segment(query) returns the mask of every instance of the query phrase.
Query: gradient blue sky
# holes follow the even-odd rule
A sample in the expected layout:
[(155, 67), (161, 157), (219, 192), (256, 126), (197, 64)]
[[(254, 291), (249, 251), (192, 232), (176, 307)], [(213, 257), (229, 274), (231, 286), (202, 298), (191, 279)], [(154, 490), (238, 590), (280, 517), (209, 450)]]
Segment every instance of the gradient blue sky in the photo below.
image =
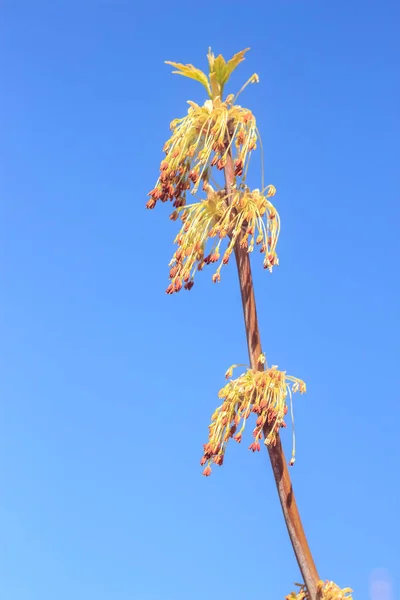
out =
[[(101, 1), (89, 0), (21, 2), (2, 1), (0, 47), (3, 88), (0, 101), (1, 235), (0, 593), (6, 600), (125, 600), (282, 599), (300, 578), (282, 519), (266, 452), (252, 455), (243, 444), (229, 448), (224, 467), (203, 479), (198, 461), (225, 370), (232, 362), (248, 362), (234, 264), (225, 269), (220, 286), (214, 286), (206, 269), (191, 292), (165, 296), (175, 225), (168, 220), (168, 206), (145, 211), (146, 194), (155, 182), (170, 119), (185, 114), (187, 99), (204, 101), (200, 85), (171, 75), (163, 60), (190, 62), (205, 68), (208, 45), (227, 56), (249, 45), (252, 50), (232, 81), (231, 92), (256, 70), (261, 84), (248, 88), (240, 101), (255, 112), (264, 141), (267, 180), (277, 186), (276, 205), (281, 214), (280, 265), (270, 276), (255, 259), (255, 280), (263, 344), (270, 362), (307, 381), (308, 394), (296, 399), (297, 462), (292, 471), (295, 490), (320, 575), (356, 589), (355, 598), (366, 599), (373, 569), (386, 568), (398, 597), (400, 565), (399, 482), (399, 260), (400, 18), (399, 2), (295, 0), (208, 3)], [(255, 158), (250, 182), (260, 185)], [(290, 453), (289, 431), (283, 440)]]

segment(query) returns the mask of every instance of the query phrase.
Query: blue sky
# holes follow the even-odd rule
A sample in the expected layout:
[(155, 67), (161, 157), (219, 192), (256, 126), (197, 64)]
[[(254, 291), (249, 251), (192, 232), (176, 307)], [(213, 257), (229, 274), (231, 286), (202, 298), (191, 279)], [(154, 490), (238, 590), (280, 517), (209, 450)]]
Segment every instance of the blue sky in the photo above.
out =
[[(260, 598), (282, 599), (300, 578), (281, 515), (266, 452), (254, 455), (244, 445), (228, 447), (225, 465), (204, 479), (198, 462), (226, 367), (235, 362), (248, 362), (235, 265), (226, 268), (220, 285), (214, 286), (206, 269), (191, 292), (165, 296), (175, 231), (166, 205), (145, 211), (146, 194), (155, 183), (170, 120), (186, 113), (186, 100), (204, 101), (200, 85), (172, 75), (163, 60), (190, 62), (205, 69), (208, 46), (228, 57), (248, 45), (252, 49), (232, 80), (232, 92), (255, 70), (261, 83), (246, 90), (240, 101), (255, 112), (266, 150), (266, 179), (277, 187), (276, 205), (283, 221), (279, 247), (280, 266), (270, 276), (254, 258), (254, 274), (263, 344), (270, 362), (308, 382), (308, 394), (295, 399), (297, 462), (291, 472), (303, 520), (321, 577), (355, 588), (355, 598), (366, 598), (373, 569), (385, 569), (393, 585), (392, 600), (399, 597), (399, 435), (399, 201), (400, 77), (399, 6), (397, 2), (282, 0), (198, 4), (43, 0), (2, 2), (0, 46), (3, 89), (0, 101), (1, 218), (0, 509), (0, 592), (7, 600), (184, 600)], [(252, 161), (251, 184), (258, 186), (258, 157)], [(283, 440), (289, 454), (290, 433)]]

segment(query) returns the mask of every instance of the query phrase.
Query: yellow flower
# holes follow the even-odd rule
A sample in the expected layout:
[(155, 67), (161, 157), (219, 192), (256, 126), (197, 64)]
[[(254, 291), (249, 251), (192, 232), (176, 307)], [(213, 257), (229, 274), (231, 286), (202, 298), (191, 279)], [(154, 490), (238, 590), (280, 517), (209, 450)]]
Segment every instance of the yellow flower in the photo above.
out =
[[(334, 582), (330, 581), (325, 582), (321, 580), (318, 584), (317, 589), (317, 596), (318, 600), (352, 600), (352, 590), (349, 588), (340, 589)], [(295, 584), (300, 588), (298, 593), (294, 592), (284, 598), (286, 600), (309, 600), (309, 595), (304, 584)]]
[[(160, 165), (160, 174), (155, 186), (149, 193), (147, 208), (153, 209), (159, 201), (163, 202), (172, 201), (174, 209), (169, 218), (174, 221), (181, 218), (182, 227), (175, 241), (179, 247), (172, 258), (170, 276), (171, 282), (167, 289), (169, 295), (183, 288), (189, 289), (193, 286), (195, 272), (212, 263), (219, 262), (212, 278), (215, 283), (221, 280), (220, 270), (223, 264), (227, 264), (236, 244), (251, 253), (258, 244), (262, 253), (264, 267), (270, 271), (278, 264), (276, 246), (280, 227), (279, 216), (269, 199), (277, 192), (272, 184), (261, 190), (251, 191), (245, 184), (250, 157), (260, 138), (255, 118), (251, 111), (236, 104), (236, 99), (247, 84), (259, 82), (257, 74), (252, 75), (236, 96), (230, 94), (223, 102), (222, 91), (231, 74), (242, 61), (247, 50), (237, 53), (228, 62), (220, 55), (215, 57), (210, 49), (208, 54), (209, 76), (190, 64), (168, 63), (177, 68), (175, 72), (198, 81), (207, 89), (209, 97), (202, 106), (190, 100), (187, 116), (171, 121), (171, 136), (164, 146), (165, 156)], [(233, 166), (235, 183), (231, 187), (229, 197), (225, 189), (214, 192), (210, 185), (212, 166), (223, 171), (229, 162)], [(200, 187), (208, 195), (205, 199), (186, 207), (187, 191), (196, 194)], [(228, 243), (220, 262), (220, 251), (221, 241), (226, 238)], [(209, 239), (214, 240), (210, 252), (206, 254), (206, 246)]]
[[(273, 267), (279, 264), (276, 249), (280, 228), (279, 216), (275, 208), (268, 199), (272, 186), (266, 187), (266, 193), (262, 193), (258, 190), (251, 191), (246, 188), (234, 191), (228, 205), (228, 199), (224, 191), (215, 192), (211, 186), (207, 184), (207, 199), (184, 207), (178, 207), (172, 214), (170, 218), (175, 221), (179, 216), (182, 222), (182, 227), (175, 239), (178, 247), (170, 263), (170, 274), (171, 282), (167, 290), (168, 295), (178, 291), (183, 287), (189, 289), (193, 285), (195, 273), (206, 265), (219, 263), (213, 277), (214, 282), (219, 282), (222, 265), (227, 264), (237, 241), (244, 248), (251, 253), (256, 245), (260, 247), (260, 252), (264, 255), (263, 266), (271, 272)], [(228, 241), (227, 246), (221, 258), (221, 244), (226, 237)], [(206, 253), (206, 247), (209, 240), (213, 242), (210, 251)]]
[(340, 589), (335, 583), (331, 581), (320, 581), (318, 585), (318, 592), (320, 600), (352, 600), (352, 589), (348, 588)]
[[(254, 452), (260, 450), (260, 439), (265, 436), (264, 445), (275, 445), (280, 428), (285, 427), (284, 418), (288, 411), (287, 398), (290, 398), (295, 384), (298, 384), (296, 389), (305, 391), (305, 384), (298, 379), (290, 376), (273, 366), (265, 371), (257, 371), (249, 369), (236, 379), (232, 379), (220, 390), (218, 395), (223, 401), (222, 405), (213, 413), (209, 431), (208, 443), (204, 445), (204, 453), (201, 461), (202, 465), (213, 462), (217, 464), (222, 464), (228, 440), (233, 437), (237, 442), (241, 441), (247, 420), (251, 414), (255, 414), (257, 417), (253, 435), (254, 440), (248, 448)], [(233, 370), (237, 365), (233, 365), (226, 371), (226, 378), (232, 377)], [(237, 430), (241, 422), (241, 428)]]
[(210, 168), (214, 166), (221, 171), (226, 165), (228, 156), (232, 155), (235, 166), (235, 175), (245, 180), (251, 152), (255, 149), (259, 135), (255, 118), (249, 110), (232, 104), (228, 100), (222, 103), (219, 99), (215, 101), (207, 100), (202, 107), (193, 102), (189, 102), (190, 106), (187, 116), (181, 119), (174, 119), (171, 124), (172, 135), (164, 146), (165, 156), (160, 165), (160, 175), (153, 190), (147, 194), (151, 197), (146, 206), (152, 210), (159, 199), (163, 202), (170, 200), (175, 207), (182, 206), (185, 202), (187, 191), (191, 189), (192, 194), (197, 193), (200, 183), (209, 181)]

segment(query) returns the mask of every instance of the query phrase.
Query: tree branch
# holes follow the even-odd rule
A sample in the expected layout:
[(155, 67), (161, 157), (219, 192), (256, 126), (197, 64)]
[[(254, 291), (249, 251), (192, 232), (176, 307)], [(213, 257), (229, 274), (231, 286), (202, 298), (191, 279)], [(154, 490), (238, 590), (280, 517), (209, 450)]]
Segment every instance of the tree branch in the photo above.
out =
[[(280, 439), (278, 434), (276, 445), (267, 447), (280, 501), (287, 528), (296, 558), (311, 600), (317, 600), (317, 585), (319, 578), (303, 527), (295, 498), (287, 464)], [(255, 370), (261, 370), (265, 369), (258, 361), (259, 357), (262, 352), (259, 327), (258, 323), (254, 290), (249, 254), (245, 248), (241, 248), (237, 242), (234, 251), (237, 265), (248, 349), (251, 368)], [(235, 180), (234, 167), (232, 158), (229, 154), (224, 172), (227, 195), (229, 200)]]

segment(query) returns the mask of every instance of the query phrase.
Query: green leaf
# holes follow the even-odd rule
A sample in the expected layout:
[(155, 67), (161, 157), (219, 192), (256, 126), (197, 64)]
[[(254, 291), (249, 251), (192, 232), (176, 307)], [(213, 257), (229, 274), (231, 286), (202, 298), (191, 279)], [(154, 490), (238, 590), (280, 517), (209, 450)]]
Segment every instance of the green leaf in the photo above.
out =
[(214, 60), (213, 71), (214, 73), (215, 71), (216, 78), (221, 87), (226, 83), (227, 79), (227, 67), (225, 59), (220, 55)]
[[(216, 58), (209, 52), (210, 76), (210, 81), (212, 78), (213, 73), (214, 75), (215, 79), (219, 86), (219, 92), (221, 97), (225, 85), (228, 81), (232, 73), (236, 68), (244, 59), (244, 55), (250, 49), (248, 48), (236, 54), (227, 62), (225, 60), (221, 54)], [(213, 92), (213, 98), (214, 96), (214, 90)]]
[(244, 59), (245, 52), (246, 53), (251, 48), (247, 48), (235, 54), (227, 63), (226, 66), (226, 78), (224, 82), (223, 81), (224, 85), (228, 80), (231, 74)]
[(201, 83), (205, 87), (207, 91), (209, 96), (211, 97), (211, 92), (209, 83), (206, 74), (199, 69), (195, 68), (193, 65), (189, 64), (186, 65), (169, 61), (165, 61), (165, 63), (174, 67), (179, 70), (173, 72), (174, 74), (178, 74), (195, 80)]

